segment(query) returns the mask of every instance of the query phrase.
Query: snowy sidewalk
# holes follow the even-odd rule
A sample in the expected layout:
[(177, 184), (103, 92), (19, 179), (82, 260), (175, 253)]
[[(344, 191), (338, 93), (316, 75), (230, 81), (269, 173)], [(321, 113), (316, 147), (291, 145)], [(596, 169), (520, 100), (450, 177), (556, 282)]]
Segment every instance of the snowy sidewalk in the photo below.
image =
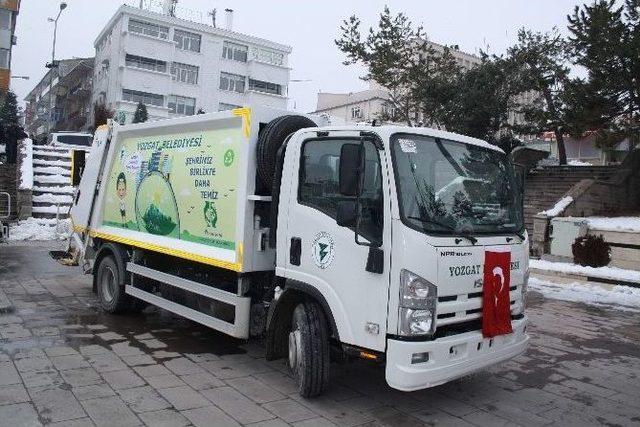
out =
[(547, 276), (555, 276), (569, 278), (581, 281), (589, 281), (613, 284), (620, 284), (640, 287), (640, 271), (622, 269), (615, 267), (600, 267), (596, 268), (561, 262), (554, 262), (543, 260), (530, 260), (530, 266), (532, 274), (541, 274)]
[(534, 274), (531, 275), (528, 286), (530, 291), (537, 291), (547, 298), (552, 299), (574, 302), (578, 302), (594, 306), (612, 308), (623, 311), (640, 313), (640, 288), (618, 285), (614, 285), (582, 281), (572, 281), (568, 278), (556, 277)]

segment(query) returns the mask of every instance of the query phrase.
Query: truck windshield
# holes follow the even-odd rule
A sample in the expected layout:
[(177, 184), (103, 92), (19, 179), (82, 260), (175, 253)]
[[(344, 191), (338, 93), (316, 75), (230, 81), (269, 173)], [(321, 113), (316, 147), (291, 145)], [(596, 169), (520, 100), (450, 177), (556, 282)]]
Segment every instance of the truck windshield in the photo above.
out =
[(521, 205), (521, 192), (514, 170), (503, 153), (488, 148), (413, 134), (395, 134), (391, 141), (401, 218), (407, 226), (429, 234), (452, 235), (519, 233), (523, 228), (523, 217)]

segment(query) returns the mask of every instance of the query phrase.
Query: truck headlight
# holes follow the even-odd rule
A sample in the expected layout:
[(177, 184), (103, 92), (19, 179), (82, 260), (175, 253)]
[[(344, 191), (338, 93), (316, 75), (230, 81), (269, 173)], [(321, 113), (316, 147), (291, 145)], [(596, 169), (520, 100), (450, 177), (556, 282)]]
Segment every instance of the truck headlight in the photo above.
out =
[(515, 302), (511, 310), (511, 315), (519, 315), (523, 313), (525, 308), (526, 302), (526, 296), (528, 285), (529, 277), (530, 273), (528, 268), (524, 274), (523, 283), (520, 289), (520, 299)]
[(400, 308), (400, 335), (429, 335), (433, 334), (435, 330), (434, 313), (432, 310), (405, 308)]
[(437, 287), (421, 277), (407, 270), (402, 269), (400, 277), (399, 325), (399, 333), (402, 335), (428, 335), (435, 333), (435, 320), (437, 297)]

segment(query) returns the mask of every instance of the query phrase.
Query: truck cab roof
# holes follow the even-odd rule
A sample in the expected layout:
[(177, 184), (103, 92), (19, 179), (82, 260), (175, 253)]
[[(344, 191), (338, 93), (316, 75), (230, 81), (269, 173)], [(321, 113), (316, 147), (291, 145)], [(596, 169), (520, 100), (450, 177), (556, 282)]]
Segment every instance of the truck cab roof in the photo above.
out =
[(327, 126), (323, 127), (306, 129), (300, 132), (351, 132), (355, 133), (366, 132), (371, 132), (376, 133), (381, 136), (387, 138), (394, 134), (402, 133), (429, 136), (435, 138), (447, 139), (467, 144), (481, 147), (504, 153), (502, 149), (483, 140), (455, 133), (427, 127), (416, 127), (392, 125), (375, 126), (367, 125), (360, 125), (356, 126), (350, 125), (343, 125), (339, 126)]

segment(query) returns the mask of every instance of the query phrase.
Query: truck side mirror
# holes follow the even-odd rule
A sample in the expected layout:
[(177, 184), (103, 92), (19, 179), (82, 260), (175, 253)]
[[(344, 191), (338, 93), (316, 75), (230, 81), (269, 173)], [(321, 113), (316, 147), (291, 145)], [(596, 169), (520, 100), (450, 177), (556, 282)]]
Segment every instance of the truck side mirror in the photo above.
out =
[(71, 169), (71, 176), (72, 186), (77, 187), (80, 183), (82, 174), (84, 170), (85, 166), (85, 162), (86, 152), (83, 150), (72, 150)]
[(336, 221), (338, 226), (345, 227), (354, 227), (356, 224), (358, 214), (357, 211), (357, 200), (348, 200), (346, 201), (340, 201), (337, 208), (337, 212)]
[(341, 148), (339, 170), (339, 190), (341, 195), (351, 197), (358, 196), (362, 188), (362, 178), (364, 175), (364, 148), (362, 144), (344, 144)]

